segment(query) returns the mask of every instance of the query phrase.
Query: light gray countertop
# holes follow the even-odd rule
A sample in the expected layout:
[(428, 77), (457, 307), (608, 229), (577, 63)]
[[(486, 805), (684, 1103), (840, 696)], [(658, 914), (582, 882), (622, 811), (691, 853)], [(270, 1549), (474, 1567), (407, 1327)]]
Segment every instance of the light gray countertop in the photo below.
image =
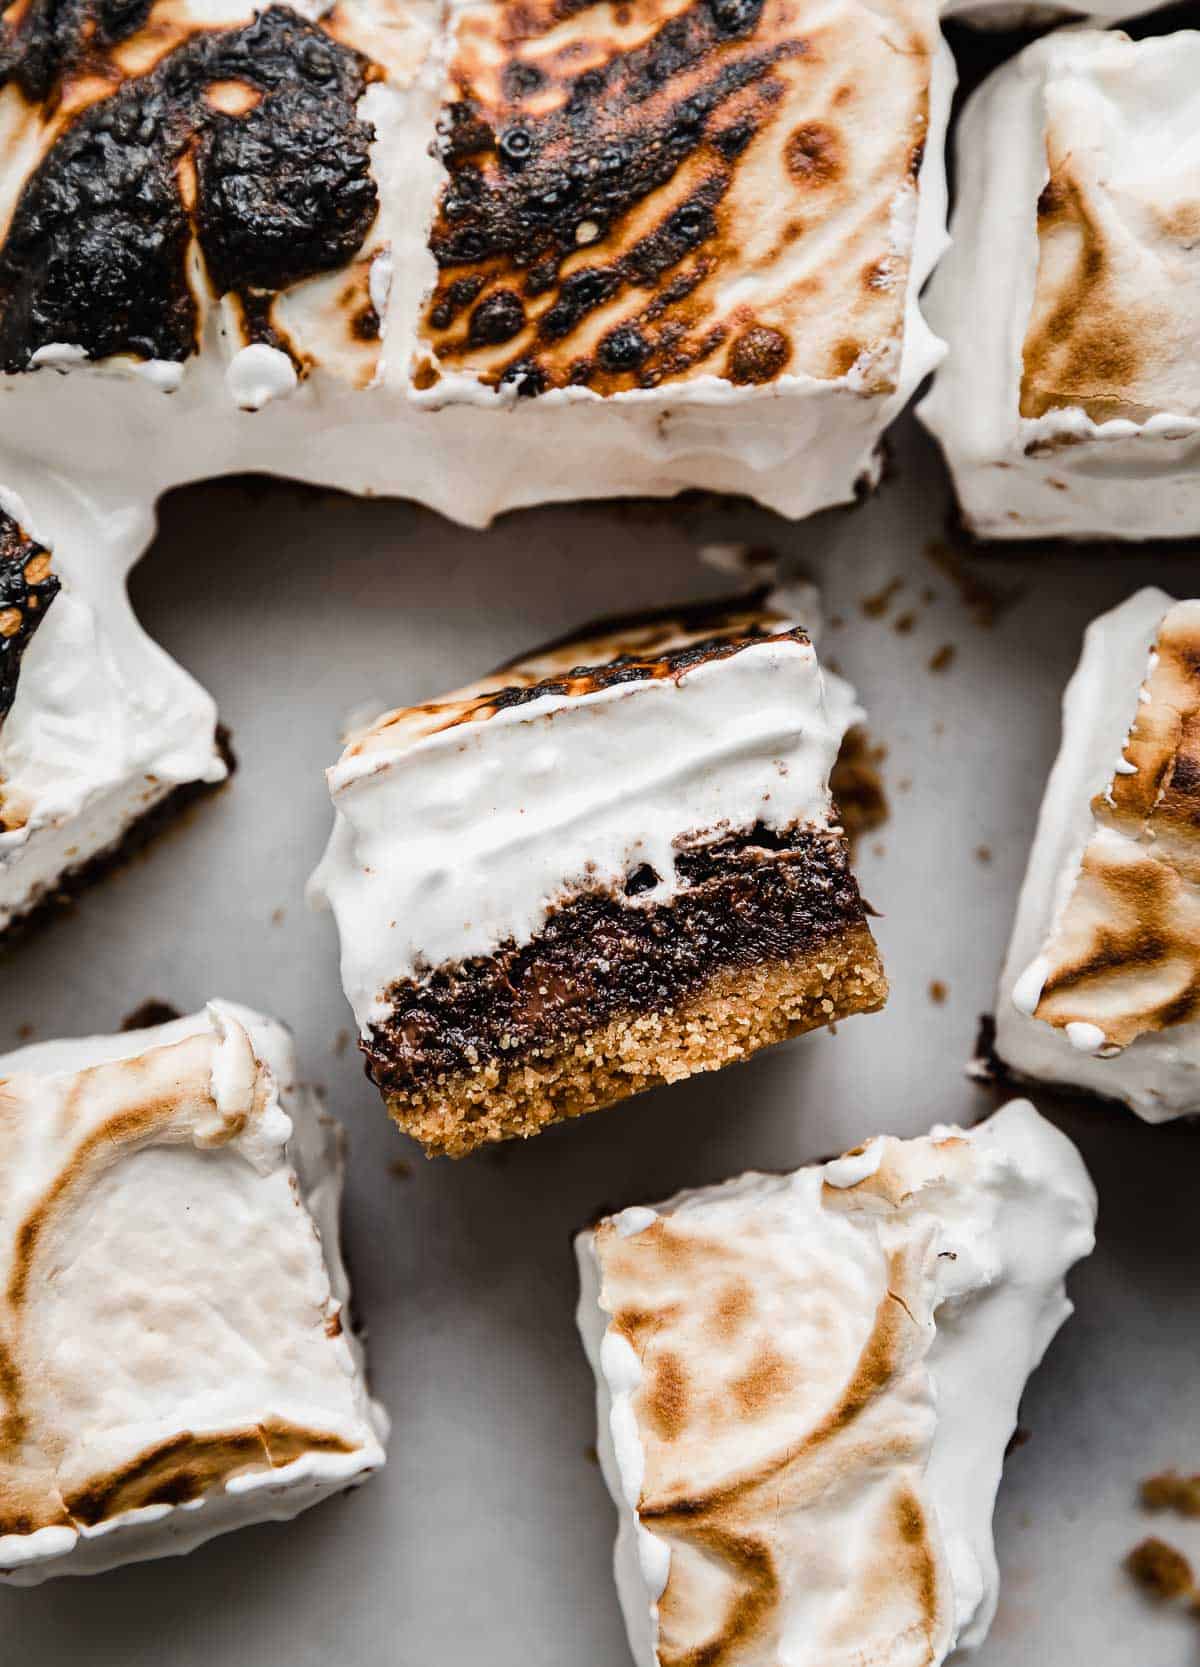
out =
[[(234, 784), (6, 964), (0, 995), (0, 1047), (16, 1046), (24, 1024), (41, 1037), (111, 1028), (148, 996), (190, 1009), (217, 993), (275, 1012), (295, 1028), (305, 1074), (322, 1085), (353, 1138), (344, 1226), (378, 1391), (395, 1419), (389, 1466), (380, 1478), (286, 1526), (245, 1530), (185, 1558), (0, 1595), (0, 1659), (9, 1667), (517, 1667), (624, 1667), (628, 1658), (609, 1570), (615, 1516), (587, 1451), (594, 1438), (591, 1381), (573, 1330), (572, 1231), (602, 1207), (644, 1201), (753, 1167), (786, 1168), (842, 1149), (879, 1130), (912, 1135), (937, 1120), (973, 1122), (994, 1100), (962, 1073), (993, 988), (1058, 727), (1058, 701), (1087, 621), (1146, 582), (1197, 595), (1200, 554), (1019, 549), (969, 564), (1016, 600), (986, 629), (925, 551), (943, 532), (949, 497), (938, 459), (909, 419), (894, 435), (895, 468), (870, 504), (792, 527), (742, 503), (597, 505), (520, 514), (478, 535), (401, 504), (360, 503), (283, 484), (236, 481), (180, 492), (165, 503), (160, 541), (133, 584), (147, 627), (217, 695), (241, 760)], [(321, 770), (335, 757), (339, 724), (355, 707), (428, 698), (594, 615), (719, 591), (723, 582), (696, 562), (698, 545), (717, 538), (769, 544), (819, 577), (833, 618), (822, 652), (857, 683), (887, 754), (892, 818), (859, 854), (894, 992), (886, 1012), (661, 1092), (461, 1165), (429, 1164), (393, 1130), (356, 1060), (329, 919), (308, 913), (302, 891), (330, 824)], [(1180, 1667), (1197, 1659), (1197, 1622), (1147, 1605), (1119, 1568), (1125, 1551), (1154, 1527), (1200, 1556), (1200, 1526), (1155, 1525), (1136, 1509), (1137, 1479), (1167, 1465), (1200, 1470), (1200, 1397), (1195, 1390), (1200, 1301), (1195, 1233), (1200, 1131), (1143, 1127), (1122, 1110), (1037, 1099), (1081, 1144), (1102, 1194), (1099, 1249), (1071, 1281), (1078, 1309), (1029, 1388), (1021, 1418), (1032, 1437), (1009, 1458), (996, 1522), (1004, 1592), (981, 1667)], [(904, 581), (881, 617), (860, 605), (897, 577)], [(940, 674), (927, 663), (947, 643), (956, 655)]]

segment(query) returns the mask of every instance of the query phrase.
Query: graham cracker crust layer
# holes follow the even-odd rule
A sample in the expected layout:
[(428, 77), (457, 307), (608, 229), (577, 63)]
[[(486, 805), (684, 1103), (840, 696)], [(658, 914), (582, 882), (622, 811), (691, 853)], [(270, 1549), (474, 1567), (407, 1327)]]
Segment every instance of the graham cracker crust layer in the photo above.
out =
[(402, 1130), (419, 1141), (428, 1156), (464, 1157), (485, 1144), (535, 1135), (550, 1124), (597, 1110), (645, 1090), (742, 1061), (761, 1049), (860, 1012), (877, 1011), (886, 1001), (887, 984), (873, 939), (865, 925), (855, 925), (808, 953), (779, 962), (721, 971), (688, 998), (662, 1010), (621, 1015), (557, 1046), (552, 1040), (523, 1053), (519, 1061), (489, 1060), (474, 1071), (444, 1075), (434, 1083), (385, 1095), (389, 1111)]

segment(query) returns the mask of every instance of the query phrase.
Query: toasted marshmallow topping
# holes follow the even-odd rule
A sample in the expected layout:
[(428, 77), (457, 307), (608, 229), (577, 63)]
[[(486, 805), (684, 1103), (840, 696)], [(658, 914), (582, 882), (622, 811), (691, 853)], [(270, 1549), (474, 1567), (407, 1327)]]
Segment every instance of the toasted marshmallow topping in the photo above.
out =
[(220, 782), (228, 772), (216, 745), (216, 711), (212, 700), (147, 637), (134, 617), (126, 591), (126, 573), (148, 530), (143, 517), (100, 516), (94, 501), (58, 483), (56, 520), (65, 536), (52, 550), (35, 541), (39, 524), (16, 496), (0, 487), (0, 519), (23, 529), (36, 575), (47, 560), (59, 588), (26, 643), (11, 692), (11, 706), (0, 724), (0, 931), (31, 908), (66, 873), (118, 843), (129, 827), (178, 787), (189, 782)]
[(23, 1584), (191, 1549), (215, 1534), (251, 1522), (286, 1518), (382, 1465), (386, 1420), (365, 1394), (361, 1351), (343, 1311), (349, 1295), (338, 1246), (339, 1132), (295, 1081), (291, 1039), (281, 1027), (241, 1008), (216, 1001), (203, 1013), (142, 1032), (36, 1045), (0, 1059), (0, 1114), (6, 1127), (0, 1177), (0, 1271), (5, 1296), (0, 1322), (0, 1579)]
[(959, 188), (952, 251), (931, 287), (929, 314), (950, 343), (950, 355), (920, 413), (945, 449), (968, 524), (984, 537), (1174, 537), (1200, 531), (1200, 386), (1191, 349), (1200, 308), (1200, 283), (1192, 253), (1200, 225), (1200, 32), (1134, 42), (1118, 32), (1064, 31), (1045, 37), (998, 70), (970, 100), (957, 134)]
[(578, 1321), (597, 1380), (602, 1468), (620, 1512), (615, 1576), (638, 1667), (712, 1659), (736, 1667), (941, 1664), (951, 1649), (980, 1643), (993, 1617), (998, 1587), (990, 1515), (1022, 1388), (1069, 1310), (1063, 1275), (1093, 1244), (1095, 1195), (1076, 1150), (1026, 1102), (1014, 1102), (976, 1130), (938, 1129), (918, 1141), (882, 1137), (849, 1157), (782, 1177), (753, 1174), (605, 1221), (577, 1241), (582, 1287)]
[(846, 725), (860, 715), (846, 686), (839, 685), (831, 706), (815, 653), (805, 633), (770, 606), (752, 613), (737, 605), (678, 617), (656, 616), (554, 646), (430, 705), (388, 713), (352, 740), (328, 776), (336, 824), (310, 893), (334, 912), (341, 937), (343, 983), (363, 1033), (389, 1014), (391, 985), (535, 936), (552, 908), (579, 891), (622, 887), (633, 872), (648, 865), (655, 880), (638, 895), (652, 905), (677, 894), (676, 843), (713, 841), (755, 826), (830, 825), (829, 775)]
[(1064, 699), (1062, 746), (1044, 800), (1000, 992), (996, 1049), (1014, 1069), (1120, 1098), (1151, 1121), (1200, 1109), (1200, 857), (1196, 838), (1200, 797), (1200, 601), (1174, 603), (1165, 593), (1148, 588), (1089, 627), (1082, 658)]
[(332, 9), (193, 0), (114, 22), (87, 0), (57, 20), (49, 54), (14, 29), (14, 66), (0, 96), (0, 388), (5, 396), (7, 465), (51, 541), (64, 545), (48, 463), (92, 493), (100, 511), (145, 514), (158, 493), (186, 480), (246, 469), (294, 475), (356, 491), (413, 497), (471, 525), (524, 503), (702, 487), (750, 493), (790, 516), (846, 500), (877, 471), (877, 440), (941, 352), (920, 317), (916, 297), (945, 240), (942, 139), (954, 74), (931, 0), (646, 1), (629, 20), (598, 0), (560, 16), (526, 7), (518, 40), (501, 0), (353, 0)]

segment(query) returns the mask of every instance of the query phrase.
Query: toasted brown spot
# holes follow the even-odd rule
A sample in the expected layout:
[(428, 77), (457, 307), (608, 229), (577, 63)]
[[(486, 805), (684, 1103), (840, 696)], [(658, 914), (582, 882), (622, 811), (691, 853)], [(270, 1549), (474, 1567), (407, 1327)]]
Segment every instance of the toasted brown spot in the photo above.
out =
[(768, 326), (753, 326), (736, 337), (730, 349), (727, 373), (729, 380), (740, 385), (765, 383), (779, 376), (784, 370), (791, 355), (790, 345), (782, 332)]
[(795, 129), (786, 142), (784, 156), (786, 166), (795, 183), (807, 187), (820, 187), (833, 183), (841, 176), (844, 166), (841, 141), (836, 131), (825, 123), (813, 121), (803, 124)]
[(783, 1356), (768, 1346), (750, 1369), (731, 1384), (731, 1393), (740, 1414), (745, 1417), (754, 1417), (769, 1409), (793, 1390), (796, 1382), (795, 1372)]
[(686, 1425), (689, 1407), (689, 1393), (687, 1372), (679, 1357), (670, 1353), (662, 1353), (656, 1357), (651, 1378), (645, 1393), (644, 1405), (647, 1415), (661, 1440), (672, 1441), (679, 1437)]
[(846, 339), (835, 345), (830, 356), (831, 370), (834, 377), (846, 376), (852, 371), (863, 353), (863, 344), (852, 339)]
[(215, 1435), (197, 1435), (187, 1430), (153, 1448), (108, 1475), (93, 1478), (86, 1487), (66, 1496), (69, 1514), (80, 1523), (92, 1526), (121, 1512), (159, 1503), (179, 1504), (200, 1497), (234, 1474), (256, 1468), (281, 1468), (309, 1452), (351, 1453), (355, 1446), (328, 1432), (306, 1428), (281, 1420), (267, 1420), (257, 1425)]

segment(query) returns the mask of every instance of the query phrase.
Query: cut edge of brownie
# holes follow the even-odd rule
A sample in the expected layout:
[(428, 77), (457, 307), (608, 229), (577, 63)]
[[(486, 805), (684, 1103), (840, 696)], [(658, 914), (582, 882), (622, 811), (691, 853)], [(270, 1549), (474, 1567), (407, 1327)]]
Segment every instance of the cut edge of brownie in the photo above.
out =
[(26, 906), (0, 929), (0, 958), (70, 910), (82, 895), (103, 878), (127, 865), (135, 856), (176, 822), (191, 805), (224, 789), (238, 768), (228, 728), (219, 724), (214, 737), (216, 750), (228, 773), (219, 782), (192, 781), (179, 784), (137, 817), (113, 842), (62, 873), (31, 897)]
[(500, 1058), (473, 1072), (463, 1072), (423, 1090), (385, 1093), (389, 1112), (402, 1130), (420, 1142), (428, 1156), (463, 1157), (489, 1143), (534, 1136), (551, 1124), (589, 1113), (646, 1090), (747, 1060), (761, 1049), (853, 1015), (882, 1008), (889, 988), (867, 924), (861, 922), (810, 951), (779, 962), (719, 971), (695, 993), (667, 1009), (621, 1015), (582, 1034), (529, 1051), (511, 1065)]

